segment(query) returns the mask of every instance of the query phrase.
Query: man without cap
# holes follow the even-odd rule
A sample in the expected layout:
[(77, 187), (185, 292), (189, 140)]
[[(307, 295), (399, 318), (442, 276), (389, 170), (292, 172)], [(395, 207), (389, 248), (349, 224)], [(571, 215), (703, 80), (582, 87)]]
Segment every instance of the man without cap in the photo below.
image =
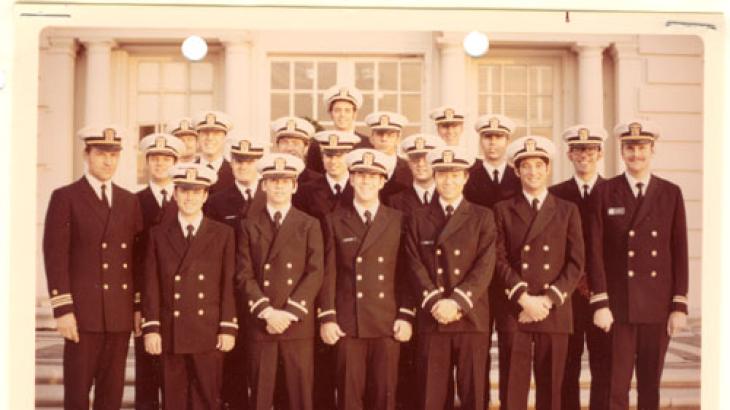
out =
[(225, 113), (214, 111), (203, 111), (195, 117), (195, 128), (198, 135), (198, 140), (200, 155), (196, 162), (203, 165), (217, 173), (217, 182), (208, 189), (208, 193), (212, 194), (229, 187), (233, 185), (234, 179), (230, 164), (224, 157), (225, 139), (227, 134), (232, 128), (232, 124)]
[(463, 132), (464, 115), (463, 112), (451, 106), (441, 106), (431, 111), (430, 117), (435, 123), (437, 128), (437, 132), (439, 136), (443, 141), (445, 145), (452, 146), (456, 146), (460, 145)]
[[(136, 194), (141, 207), (143, 219), (143, 231), (138, 240), (135, 250), (135, 282), (142, 285), (144, 281), (144, 258), (146, 251), (148, 233), (150, 228), (164, 219), (174, 217), (178, 212), (177, 205), (172, 197), (174, 190), (170, 170), (178, 160), (179, 154), (185, 150), (185, 144), (178, 138), (168, 133), (154, 133), (144, 137), (140, 142), (139, 149), (145, 154), (145, 158), (149, 180), (148, 186)], [(141, 333), (135, 333), (134, 343), (135, 355), (135, 408), (143, 410), (148, 409), (159, 409), (161, 381), (161, 371), (158, 357), (150, 355), (145, 351), (143, 338)], [(135, 299), (141, 300), (141, 285), (135, 293)]]
[(411, 276), (412, 288), (420, 308), (417, 315), (417, 375), (419, 382), (420, 401), (418, 409), (442, 409), (454, 406), (450, 387), (454, 366), (462, 409), (485, 409), (486, 361), (489, 353), (488, 338), (489, 303), (487, 290), (494, 269), (496, 233), (492, 211), (469, 202), (462, 196), (463, 188), (468, 179), (468, 169), (473, 163), (473, 157), (460, 147), (440, 147), (431, 151), (427, 157), (433, 169), (439, 198), (428, 207), (416, 210), (408, 222), (406, 230), (406, 269)]
[(174, 136), (179, 138), (184, 144), (184, 149), (179, 154), (178, 163), (191, 163), (197, 161), (198, 141), (198, 135), (195, 129), (193, 120), (188, 117), (183, 117), (171, 121), (167, 123), (166, 131)]
[(521, 181), (522, 192), (512, 198), (497, 203), (494, 208), (498, 232), (496, 272), (508, 300), (503, 333), (499, 337), (506, 337), (501, 347), (509, 350), (509, 372), (507, 382), (507, 409), (527, 409), (531, 377), (533, 367), (536, 387), (536, 408), (561, 410), (561, 388), (569, 335), (572, 331), (572, 309), (569, 298), (582, 274), (584, 265), (584, 250), (579, 210), (576, 205), (550, 194), (547, 189), (554, 149), (552, 142), (545, 137), (527, 136), (516, 140), (509, 145), (507, 151)]
[(347, 154), (347, 163), (354, 192), (354, 201), (325, 216), (325, 271), (324, 282), (319, 296), (320, 304), (318, 311), (321, 338), (326, 344), (335, 346), (338, 401), (338, 409), (360, 409), (364, 408), (395, 409), (400, 345), (410, 339), (416, 311), (406, 275), (399, 267), (403, 218), (402, 213), (379, 203), (378, 195), (384, 184), (390, 169), (395, 165), (389, 156), (372, 149), (357, 149)]
[(635, 120), (615, 126), (614, 133), (621, 145), (621, 155), (627, 171), (598, 186), (592, 195), (588, 225), (588, 266), (589, 284), (592, 294), (590, 301), (595, 308), (594, 324), (611, 335), (612, 343), (610, 394), (610, 409), (628, 409), (632, 377), (635, 369), (637, 379), (638, 401), (637, 407), (641, 409), (658, 409), (660, 402), (660, 381), (669, 339), (686, 327), (688, 304), (688, 251), (685, 209), (681, 190), (678, 186), (651, 173), (651, 165), (659, 132), (656, 124), (646, 120)]
[(51, 305), (59, 333), (64, 337), (63, 363), (64, 405), (66, 409), (89, 409), (89, 392), (94, 385), (93, 409), (117, 409), (121, 407), (124, 384), (124, 376), (130, 332), (139, 330), (139, 317), (135, 312), (140, 308), (135, 303), (134, 296), (139, 284), (134, 281), (134, 255), (135, 239), (142, 229), (142, 214), (135, 195), (111, 182), (118, 165), (122, 137), (120, 128), (113, 126), (90, 126), (79, 131), (78, 135), (85, 144), (84, 155), (86, 170), (80, 180), (55, 190), (51, 196), (44, 225), (43, 248), (45, 266)]
[(153, 355), (159, 355), (162, 367), (163, 409), (187, 409), (218, 410), (221, 405), (220, 395), (222, 380), (223, 353), (233, 349), (238, 328), (234, 296), (235, 253), (234, 233), (230, 227), (204, 216), (201, 208), (208, 197), (208, 188), (216, 183), (217, 175), (214, 171), (200, 164), (179, 164), (170, 170), (175, 185), (174, 196), (178, 209), (176, 217), (166, 219), (150, 229), (145, 260), (145, 284), (143, 292), (143, 313), (142, 326), (146, 351)]
[(313, 409), (312, 391), (313, 379), (313, 354), (315, 331), (315, 298), (321, 286), (323, 271), (323, 243), (319, 221), (292, 206), (291, 199), (297, 188), (297, 176), (305, 167), (300, 158), (284, 153), (274, 153), (263, 156), (256, 166), (262, 177), (262, 187), (266, 195), (266, 206), (247, 215), (243, 222), (237, 253), (237, 271), (242, 280), (243, 292), (249, 312), (247, 316), (249, 379), (252, 391), (250, 409), (271, 410), (277, 389), (285, 392), (284, 408), (295, 409)]
[[(577, 410), (581, 408), (580, 397), (580, 379), (582, 356), (585, 344), (588, 348), (591, 378), (590, 387), (590, 409), (607, 409), (610, 377), (610, 338), (593, 324), (593, 311), (589, 304), (590, 294), (587, 275), (583, 275), (571, 297), (573, 316), (573, 334), (569, 337), (568, 350), (563, 381), (561, 405), (563, 409)], [(591, 195), (595, 188), (605, 181), (598, 172), (598, 163), (603, 157), (603, 143), (606, 133), (601, 126), (580, 124), (570, 127), (564, 131), (563, 138), (568, 147), (567, 156), (574, 168), (574, 176), (563, 182), (549, 188), (550, 192), (560, 198), (575, 203), (580, 211), (584, 241), (587, 241), (587, 228), (588, 206)]]
[(365, 122), (371, 128), (371, 134), (369, 140), (373, 148), (388, 155), (396, 161), (396, 166), (390, 175), (386, 184), (380, 193), (380, 198), (383, 202), (387, 202), (388, 198), (392, 195), (410, 186), (412, 182), (412, 177), (406, 161), (398, 156), (397, 150), (401, 140), (402, 134), (402, 130), (408, 122), (407, 118), (397, 113), (385, 111), (378, 111), (370, 114), (365, 118)]
[[(311, 140), (315, 132), (314, 126), (308, 121), (298, 117), (282, 117), (272, 122), (271, 126), (274, 133), (274, 142), (277, 152), (290, 154), (304, 161), (307, 155)], [(301, 186), (310, 181), (317, 179), (321, 174), (310, 169), (306, 168), (299, 173), (297, 180), (298, 185)]]
[[(358, 133), (355, 129), (355, 123), (358, 110), (363, 105), (363, 97), (361, 92), (353, 86), (343, 85), (339, 84), (331, 87), (324, 91), (322, 98), (332, 121), (335, 131), (339, 131), (356, 134), (361, 140), (356, 144), (355, 148), (372, 148), (366, 135)], [(313, 139), (307, 153), (306, 162), (306, 167), (318, 173), (325, 173), (325, 168), (322, 161), (321, 152), (318, 141)]]
[[(497, 114), (486, 114), (479, 117), (474, 125), (479, 137), (479, 144), (483, 159), (479, 161), (471, 168), (469, 180), (464, 189), (464, 196), (474, 203), (491, 208), (499, 201), (513, 197), (521, 190), (520, 181), (506, 157), (506, 148), (516, 127), (515, 123), (508, 117)], [(504, 286), (499, 283), (499, 277), (494, 277), (490, 285), (489, 294), (491, 316), (489, 320), (490, 329), (494, 329), (495, 321), (498, 339), (499, 371), (499, 399), (502, 409), (506, 409), (507, 382), (509, 370), (509, 354), (508, 349), (502, 347), (508, 336), (502, 334), (507, 303), (503, 290)], [(487, 358), (487, 387), (491, 386), (490, 381), (491, 357)], [(486, 388), (487, 401), (490, 401), (490, 388)], [(489, 341), (491, 346), (491, 336)]]

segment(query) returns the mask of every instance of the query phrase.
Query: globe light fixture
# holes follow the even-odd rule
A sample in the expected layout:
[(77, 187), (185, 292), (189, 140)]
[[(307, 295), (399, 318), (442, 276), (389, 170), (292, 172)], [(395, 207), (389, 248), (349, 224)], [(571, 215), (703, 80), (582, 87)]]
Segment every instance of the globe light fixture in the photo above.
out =
[(465, 36), (463, 42), (463, 46), (465, 51), (469, 56), (474, 57), (480, 57), (484, 55), (488, 51), (489, 47), (489, 41), (487, 35), (481, 32), (477, 31), (472, 31)]
[(204, 39), (199, 36), (194, 35), (186, 38), (182, 44), (181, 49), (183, 55), (189, 60), (194, 61), (198, 61), (203, 59), (207, 54), (208, 48), (207, 44)]

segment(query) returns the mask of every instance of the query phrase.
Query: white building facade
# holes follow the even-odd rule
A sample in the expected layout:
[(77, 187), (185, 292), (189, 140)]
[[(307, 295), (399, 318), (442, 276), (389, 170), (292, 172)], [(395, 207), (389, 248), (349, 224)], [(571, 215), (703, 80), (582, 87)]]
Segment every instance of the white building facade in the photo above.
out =
[[(476, 151), (478, 141), (472, 125), (478, 116), (491, 111), (512, 117), (519, 126), (515, 136), (534, 134), (549, 137), (565, 152), (560, 136), (563, 129), (577, 123), (603, 124), (609, 132), (617, 122), (639, 117), (655, 120), (662, 128), (654, 162), (654, 172), (682, 186), (688, 218), (690, 262), (690, 316), (700, 315), (703, 148), (703, 43), (694, 36), (625, 35), (525, 34), (488, 33), (492, 45), (485, 57), (470, 58), (461, 46), (465, 32), (415, 31), (269, 31), (207, 30), (203, 36), (209, 43), (208, 55), (200, 62), (186, 61), (180, 52), (180, 43), (189, 33), (176, 30), (79, 29), (65, 28), (44, 30), (40, 50), (38, 138), (38, 158), (36, 290), (40, 326), (50, 314), (41, 249), (43, 223), (51, 191), (80, 177), (83, 172), (82, 147), (74, 132), (86, 124), (112, 122), (128, 129), (115, 182), (133, 192), (145, 186), (144, 158), (137, 153), (138, 142), (144, 135), (164, 127), (167, 120), (206, 109), (224, 110), (231, 116), (235, 128), (261, 141), (270, 140), (269, 121), (283, 115), (307, 116), (326, 127), (331, 125), (321, 98), (322, 91), (335, 84), (353, 84), (364, 93), (364, 104), (357, 116), (359, 128), (364, 129), (363, 119), (371, 110), (395, 110), (410, 119), (405, 134), (436, 131), (427, 113), (441, 104), (462, 106), (466, 114), (464, 142)], [(609, 177), (623, 171), (617, 145), (611, 138), (606, 143), (602, 175)], [(557, 183), (571, 176), (571, 165), (563, 154), (555, 161), (552, 180)]]

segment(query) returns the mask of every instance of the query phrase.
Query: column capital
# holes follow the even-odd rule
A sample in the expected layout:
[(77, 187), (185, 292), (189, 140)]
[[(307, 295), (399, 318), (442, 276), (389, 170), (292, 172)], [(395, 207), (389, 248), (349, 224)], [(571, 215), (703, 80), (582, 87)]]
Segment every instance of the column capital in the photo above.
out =
[(610, 44), (609, 42), (597, 41), (580, 41), (572, 44), (571, 49), (572, 51), (577, 53), (581, 56), (588, 56), (602, 54), (603, 52)]
[(461, 32), (443, 31), (441, 32), (436, 32), (435, 38), (435, 42), (438, 47), (443, 49), (450, 48), (463, 48), (463, 41), (466, 33)]
[(616, 60), (635, 59), (639, 58), (639, 48), (638, 43), (634, 42), (614, 42), (610, 50), (611, 56)]
[(114, 39), (110, 37), (80, 37), (78, 42), (82, 43), (87, 50), (93, 50), (110, 49), (116, 46), (116, 43)]
[(252, 47), (254, 40), (254, 35), (249, 31), (242, 32), (228, 34), (224, 34), (217, 37), (226, 49), (230, 48), (245, 47)]
[(46, 52), (57, 54), (67, 54), (71, 56), (75, 56), (78, 48), (78, 45), (74, 37), (66, 36), (54, 36), (46, 38), (42, 42), (41, 48)]

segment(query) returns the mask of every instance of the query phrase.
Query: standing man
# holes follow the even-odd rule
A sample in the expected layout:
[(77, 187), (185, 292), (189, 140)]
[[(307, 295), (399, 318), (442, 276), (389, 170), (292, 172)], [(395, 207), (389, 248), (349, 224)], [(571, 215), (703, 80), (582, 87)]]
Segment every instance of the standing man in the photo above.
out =
[(431, 202), (437, 200), (438, 196), (431, 166), (426, 157), (428, 153), (434, 149), (444, 145), (443, 141), (439, 138), (435, 136), (427, 134), (415, 134), (405, 138), (401, 144), (401, 151), (407, 155), (407, 163), (413, 178), (413, 182), (411, 186), (391, 196), (388, 200), (388, 206), (392, 207), (401, 211), (407, 216), (413, 215), (414, 210), (429, 206)]
[(595, 308), (594, 323), (606, 332), (611, 332), (613, 354), (611, 364), (610, 409), (628, 409), (632, 375), (636, 369), (639, 409), (658, 409), (660, 381), (669, 339), (686, 326), (688, 306), (688, 253), (686, 220), (683, 197), (679, 186), (651, 174), (651, 161), (655, 152), (655, 143), (659, 136), (658, 128), (651, 121), (635, 120), (615, 126), (614, 133), (620, 141), (622, 158), (627, 170), (597, 187), (591, 198), (591, 211), (588, 224), (589, 236), (588, 268), (591, 304)]
[(463, 410), (485, 409), (485, 376), (489, 331), (488, 325), (489, 307), (487, 289), (494, 270), (496, 233), (492, 211), (470, 203), (461, 195), (468, 178), (468, 170), (475, 160), (462, 147), (439, 147), (430, 152), (427, 157), (433, 168), (439, 199), (426, 208), (415, 211), (409, 221), (406, 231), (406, 265), (412, 281), (412, 290), (420, 302), (417, 317), (417, 377), (419, 381), (420, 402), (418, 408), (440, 410), (453, 405), (453, 395), (450, 386), (455, 366), (457, 385)]
[(196, 161), (217, 173), (217, 182), (209, 188), (208, 192), (212, 194), (229, 187), (233, 185), (234, 179), (230, 164), (224, 157), (225, 139), (227, 134), (233, 126), (225, 113), (214, 111), (205, 111), (198, 114), (195, 120), (195, 127), (198, 137), (200, 156)]
[(324, 166), (325, 174), (301, 186), (294, 198), (295, 206), (312, 216), (323, 222), (325, 215), (342, 205), (351, 205), (353, 194), (352, 187), (349, 182), (349, 174), (345, 156), (360, 142), (360, 138), (353, 133), (340, 131), (322, 131), (313, 136), (321, 152), (321, 161)]
[(463, 130), (464, 116), (462, 112), (451, 106), (442, 106), (431, 111), (430, 118), (436, 123), (438, 135), (447, 146), (456, 146), (460, 145)]
[[(573, 334), (569, 337), (568, 350), (563, 382), (561, 403), (563, 409), (580, 410), (580, 383), (581, 363), (584, 345), (588, 347), (591, 378), (590, 397), (590, 409), (607, 409), (609, 400), (610, 364), (610, 339), (606, 333), (593, 325), (593, 310), (589, 304), (590, 292), (588, 287), (587, 276), (583, 275), (571, 297), (573, 316)], [(598, 173), (598, 163), (603, 157), (602, 147), (606, 134), (601, 126), (575, 125), (564, 131), (563, 138), (568, 147), (567, 155), (574, 168), (574, 176), (563, 182), (549, 188), (550, 193), (562, 199), (575, 203), (580, 211), (584, 239), (586, 243), (588, 232), (587, 228), (588, 208), (591, 195), (595, 188), (605, 181)]]
[[(544, 137), (528, 136), (512, 142), (506, 149), (521, 181), (522, 191), (518, 196), (497, 203), (494, 208), (498, 230), (497, 261), (496, 273), (508, 299), (500, 342), (509, 354), (509, 368), (506, 406), (510, 409), (527, 409), (533, 367), (536, 387), (536, 409), (561, 410), (561, 388), (569, 335), (572, 331), (572, 307), (568, 299), (584, 271), (584, 251), (580, 215), (576, 205), (558, 198), (548, 192), (548, 181), (555, 150), (551, 141)], [(501, 387), (505, 380), (500, 380)]]
[[(491, 208), (499, 201), (513, 197), (521, 191), (521, 184), (512, 166), (507, 163), (506, 150), (512, 134), (516, 128), (515, 122), (505, 116), (497, 114), (486, 114), (476, 119), (475, 128), (479, 136), (479, 143), (483, 158), (471, 168), (469, 180), (464, 190), (464, 196), (474, 203)], [(509, 355), (508, 348), (503, 348), (503, 342), (507, 343), (507, 335), (503, 337), (502, 333), (507, 306), (507, 302), (504, 292), (504, 285), (499, 283), (499, 277), (494, 277), (490, 285), (490, 311), (492, 315), (489, 320), (490, 325), (490, 337), (489, 342), (491, 347), (491, 333), (496, 321), (496, 327), (498, 339), (499, 371), (499, 398), (502, 410), (506, 409), (506, 383), (509, 372)], [(489, 370), (487, 370), (487, 401), (490, 402), (490, 391)], [(491, 369), (491, 355), (487, 363), (487, 369)]]
[(58, 330), (65, 340), (63, 357), (64, 381), (64, 408), (89, 410), (89, 393), (94, 385), (94, 409), (119, 409), (122, 402), (125, 369), (130, 331), (140, 331), (134, 297), (138, 284), (134, 282), (134, 255), (135, 239), (142, 229), (142, 214), (135, 195), (114, 184), (111, 180), (117, 168), (122, 138), (120, 128), (113, 126), (99, 127), (91, 126), (79, 130), (78, 137), (85, 143), (84, 160), (87, 168), (83, 177), (69, 185), (56, 189), (52, 194), (46, 215), (43, 242), (44, 259), (51, 305)]
[(234, 232), (227, 226), (203, 216), (202, 207), (208, 196), (208, 190), (216, 181), (217, 175), (214, 171), (200, 164), (181, 164), (170, 170), (175, 186), (174, 197), (178, 207), (177, 217), (165, 220), (150, 230), (145, 263), (145, 285), (143, 295), (143, 327), (145, 348), (149, 354), (160, 355), (163, 375), (163, 409), (219, 410), (221, 405), (220, 396), (223, 354), (233, 348), (238, 327), (234, 297)]
[[(323, 92), (323, 103), (332, 120), (335, 131), (340, 131), (357, 135), (360, 139), (355, 148), (372, 148), (369, 143), (367, 136), (359, 133), (355, 131), (355, 123), (358, 109), (362, 106), (363, 100), (362, 93), (356, 87), (345, 85), (334, 85)], [(320, 174), (325, 173), (325, 168), (322, 161), (321, 152), (318, 141), (313, 140), (307, 153), (306, 162), (306, 167)]]
[(185, 147), (183, 151), (179, 153), (178, 163), (189, 163), (197, 161), (198, 135), (194, 127), (192, 118), (184, 117), (168, 122), (167, 125), (167, 132), (180, 139), (184, 143)]
[[(272, 122), (272, 129), (274, 133), (274, 142), (277, 152), (290, 154), (298, 158), (303, 161), (307, 156), (308, 151), (312, 137), (315, 132), (314, 126), (309, 121), (296, 117), (282, 117)], [(321, 174), (310, 169), (303, 169), (298, 175), (297, 183), (300, 187), (310, 181), (317, 179)]]
[[(174, 189), (170, 170), (176, 163), (180, 152), (185, 152), (185, 144), (178, 138), (166, 133), (153, 133), (143, 138), (140, 142), (139, 148), (145, 155), (149, 179), (148, 187), (136, 193), (142, 211), (143, 221), (143, 231), (137, 243), (135, 250), (135, 281), (138, 285), (135, 294), (135, 299), (138, 303), (141, 299), (141, 291), (144, 280), (144, 257), (146, 252), (147, 240), (150, 228), (164, 219), (175, 217), (178, 212), (177, 206), (172, 197)], [(161, 381), (162, 376), (158, 357), (150, 355), (145, 351), (143, 338), (141, 334), (135, 334), (134, 342), (135, 356), (135, 408), (143, 410), (152, 409), (159, 410)]]
[(369, 114), (365, 119), (366, 124), (370, 127), (371, 133), (369, 140), (373, 148), (384, 153), (395, 160), (396, 165), (389, 177), (384, 188), (380, 191), (380, 197), (383, 202), (387, 202), (388, 198), (392, 195), (412, 185), (412, 177), (406, 161), (398, 156), (397, 149), (402, 137), (401, 133), (403, 128), (408, 122), (407, 118), (397, 113), (384, 111), (380, 111)]
[(325, 277), (320, 296), (320, 335), (325, 343), (335, 346), (338, 387), (339, 409), (361, 409), (367, 407), (395, 410), (400, 344), (410, 340), (415, 310), (405, 274), (397, 268), (401, 251), (402, 213), (380, 204), (378, 195), (384, 184), (389, 170), (394, 164), (388, 156), (373, 149), (358, 149), (347, 155), (347, 162), (354, 193), (353, 202), (334, 211), (325, 217)]
[(321, 287), (323, 272), (323, 245), (320, 222), (291, 206), (291, 198), (297, 187), (297, 176), (305, 168), (301, 159), (285, 153), (272, 153), (264, 156), (257, 164), (266, 198), (266, 206), (254, 213), (249, 213), (243, 223), (237, 254), (237, 271), (242, 280), (243, 293), (248, 305), (247, 326), (249, 333), (248, 348), (249, 378), (252, 391), (250, 407), (259, 410), (270, 410), (273, 404), (276, 390), (283, 390), (285, 394), (284, 407), (291, 409), (314, 409), (312, 397), (315, 324), (314, 316), (315, 298)]

